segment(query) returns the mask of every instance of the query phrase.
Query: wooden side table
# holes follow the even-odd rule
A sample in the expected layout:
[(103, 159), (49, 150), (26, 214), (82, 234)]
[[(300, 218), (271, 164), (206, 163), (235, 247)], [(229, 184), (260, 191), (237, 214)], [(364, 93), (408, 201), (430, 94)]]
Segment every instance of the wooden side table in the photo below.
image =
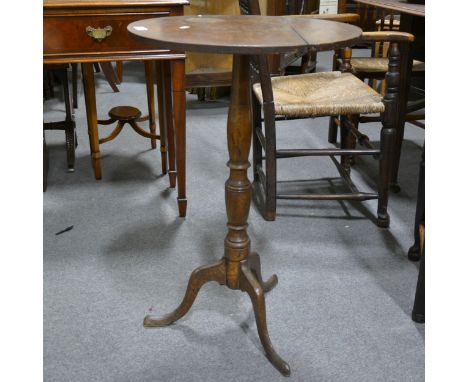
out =
[(216, 263), (197, 268), (191, 274), (183, 301), (175, 311), (160, 318), (148, 316), (143, 320), (146, 327), (156, 327), (169, 325), (184, 316), (190, 309), (201, 287), (209, 281), (215, 281), (232, 289), (247, 292), (251, 299), (255, 314), (258, 333), (267, 356), (271, 363), (285, 376), (290, 375), (290, 367), (274, 349), (269, 337), (266, 320), (265, 294), (279, 282), (275, 274), (264, 283), (261, 275), (260, 256), (250, 249), (250, 240), (247, 230), (248, 225), (247, 221), (251, 202), (251, 183), (248, 178), (247, 171), (250, 166), (248, 159), (252, 136), (251, 93), (249, 77), (249, 55), (257, 55), (283, 53), (303, 47), (319, 49), (332, 49), (351, 44), (359, 38), (362, 32), (360, 28), (350, 25), (320, 20), (285, 18), (261, 16), (192, 16), (142, 20), (129, 25), (128, 30), (144, 40), (152, 39), (158, 45), (171, 49), (193, 51), (207, 53), (230, 53), (234, 55), (233, 66), (233, 78), (227, 128), (229, 160), (227, 164), (230, 170), (229, 177), (225, 184), (225, 194), (228, 232), (224, 241), (224, 257)]
[[(158, 81), (162, 85), (157, 87), (158, 95), (159, 121), (162, 135), (167, 132), (168, 148), (174, 147), (174, 150), (169, 149), (169, 171), (170, 186), (178, 188), (178, 207), (180, 216), (186, 216), (187, 201), (185, 187), (185, 74), (184, 70), (185, 53), (178, 51), (170, 51), (147, 41), (137, 41), (127, 32), (127, 25), (133, 21), (149, 18), (183, 15), (183, 6), (188, 4), (188, 0), (43, 0), (43, 64), (82, 63), (82, 70), (89, 139), (94, 173), (97, 180), (102, 177), (94, 78), (92, 63), (128, 60), (144, 60), (146, 72), (153, 70), (151, 60), (156, 62)], [(147, 81), (150, 130), (155, 131), (155, 114), (153, 82)], [(166, 173), (166, 140), (161, 138), (161, 157), (163, 174)]]

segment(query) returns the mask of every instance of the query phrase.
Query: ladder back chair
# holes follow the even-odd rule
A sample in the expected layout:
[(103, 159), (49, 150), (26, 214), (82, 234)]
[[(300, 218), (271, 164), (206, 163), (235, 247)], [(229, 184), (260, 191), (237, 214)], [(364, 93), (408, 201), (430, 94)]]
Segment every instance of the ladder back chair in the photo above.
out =
[(58, 64), (54, 65), (43, 65), (43, 84), (44, 100), (54, 97), (54, 79), (58, 79), (58, 80), (63, 88), (63, 96), (65, 108), (65, 119), (60, 121), (48, 122), (43, 122), (43, 130), (65, 130), (65, 144), (67, 159), (67, 164), (68, 172), (74, 172), (75, 158), (75, 149), (77, 145), (76, 129), (73, 106), (76, 88), (75, 83), (72, 88), (72, 94), (70, 91), (70, 81), (69, 77), (70, 68), (70, 64)]
[[(388, 53), (390, 45), (390, 41), (371, 41), (362, 42), (363, 46), (371, 49), (370, 57), (355, 57), (351, 58), (352, 73), (357, 77), (369, 84), (383, 95), (385, 94), (385, 75), (388, 68)], [(399, 31), (400, 27), (400, 16), (392, 11), (375, 7), (372, 7), (359, 3), (356, 8), (356, 13), (360, 14), (360, 20), (359, 24), (364, 30), (372, 32)], [(413, 88), (407, 106), (405, 121), (424, 128), (424, 124), (420, 121), (425, 119), (424, 113), (413, 114), (415, 112), (424, 108), (424, 93), (421, 89)], [(425, 77), (425, 62), (413, 59), (411, 65), (411, 77)], [(329, 143), (337, 143), (337, 127), (333, 117), (330, 121), (329, 134)], [(361, 116), (353, 122), (355, 123), (358, 128), (358, 123), (375, 122), (381, 121), (379, 117), (371, 116)], [(333, 63), (333, 70), (338, 70), (343, 61), (339, 58), (339, 52), (335, 52)]]
[[(399, 71), (400, 61), (398, 43), (412, 40), (413, 36), (407, 33), (393, 32), (384, 32), (376, 36), (363, 35), (363, 39), (382, 39), (383, 35), (393, 38), (389, 55), (389, 69), (386, 74), (387, 90), (384, 98), (378, 93), (351, 73), (351, 48), (342, 48), (343, 62), (340, 71), (274, 77), (270, 78), (266, 56), (254, 56), (251, 60), (251, 77), (253, 81), (253, 161), (254, 183), (258, 185), (255, 190), (259, 194), (260, 206), (263, 217), (267, 220), (276, 220), (276, 199), (329, 200), (354, 200), (361, 201), (378, 198), (377, 225), (388, 228), (390, 220), (387, 210), (389, 182), (398, 103)], [(296, 157), (303, 156), (329, 156), (349, 189), (350, 193), (334, 194), (277, 194), (276, 159)], [(329, 116), (340, 115), (341, 148), (303, 149), (277, 149), (275, 120)], [(354, 155), (371, 155), (379, 159), (378, 193), (360, 192), (353, 183), (350, 176), (350, 157)], [(382, 113), (381, 150), (370, 147), (368, 140), (353, 125), (351, 116), (369, 113)], [(241, 15), (259, 14), (258, 0), (240, 0)], [(349, 148), (352, 135), (368, 147), (365, 149)], [(357, 20), (349, 15), (326, 15), (327, 20)], [(311, 16), (306, 16), (320, 18), (321, 15)], [(335, 156), (342, 157), (339, 162)]]

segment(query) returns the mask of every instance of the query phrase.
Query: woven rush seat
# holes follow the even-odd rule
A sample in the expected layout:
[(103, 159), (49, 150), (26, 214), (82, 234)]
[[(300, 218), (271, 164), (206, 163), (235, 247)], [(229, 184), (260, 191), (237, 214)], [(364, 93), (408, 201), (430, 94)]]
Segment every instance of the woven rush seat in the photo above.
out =
[[(352, 68), (357, 72), (364, 73), (386, 73), (388, 69), (388, 58), (374, 57), (365, 57), (361, 58), (351, 58), (351, 64)], [(413, 60), (412, 72), (425, 72), (425, 63), (417, 60)], [(338, 60), (339, 63), (342, 60)]]
[[(313, 117), (320, 116), (377, 113), (384, 112), (384, 106), (381, 95), (350, 73), (343, 73), (336, 71), (334, 72), (312, 73), (308, 74), (276, 77), (271, 78), (275, 108), (275, 114), (288, 117), (309, 116)], [(255, 83), (252, 88), (259, 102), (263, 102), (262, 93), (260, 83)]]

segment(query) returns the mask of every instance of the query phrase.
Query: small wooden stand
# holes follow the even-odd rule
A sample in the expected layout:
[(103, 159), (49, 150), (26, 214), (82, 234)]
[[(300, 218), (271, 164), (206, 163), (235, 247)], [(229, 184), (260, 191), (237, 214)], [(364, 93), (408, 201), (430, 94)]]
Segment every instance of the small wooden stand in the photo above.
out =
[[(161, 317), (146, 316), (144, 320), (144, 327), (159, 327), (168, 325), (183, 317), (190, 309), (201, 287), (207, 282), (214, 281), (231, 289), (247, 292), (253, 305), (258, 333), (268, 359), (284, 376), (290, 376), (290, 367), (274, 349), (268, 334), (266, 319), (265, 294), (277, 284), (278, 278), (274, 275), (264, 283), (262, 279), (259, 254), (251, 251), (249, 236), (247, 232), (252, 186), (246, 174), (250, 165), (248, 160), (252, 137), (252, 118), (249, 55), (256, 55), (287, 52), (304, 46), (314, 48), (321, 45), (332, 48), (358, 39), (362, 32), (359, 28), (340, 23), (325, 22), (327, 33), (321, 33), (325, 28), (317, 28), (317, 24), (324, 23), (315, 21), (304, 23), (291, 19), (257, 16), (190, 16), (143, 20), (128, 25), (129, 32), (140, 37), (157, 41), (159, 46), (176, 50), (188, 50), (212, 53), (233, 53), (233, 77), (227, 127), (227, 136), (229, 177), (225, 184), (225, 195), (228, 232), (224, 240), (224, 257), (216, 263), (197, 268), (191, 274), (185, 295), (181, 303), (173, 312)], [(275, 39), (264, 32), (275, 27)]]
[(175, 311), (160, 318), (148, 316), (144, 319), (144, 327), (158, 327), (168, 325), (183, 317), (190, 309), (199, 291), (204, 284), (211, 281), (215, 281), (232, 289), (244, 291), (248, 293), (251, 299), (255, 314), (258, 333), (267, 357), (276, 368), (285, 376), (290, 376), (290, 367), (278, 354), (273, 347), (267, 330), (265, 300), (265, 293), (272, 289), (278, 282), (276, 274), (263, 283), (259, 254), (250, 251), (250, 239), (247, 232), (247, 220), (249, 212), (251, 199), (251, 183), (247, 176), (247, 170), (250, 166), (248, 159), (250, 149), (252, 129), (250, 103), (249, 68), (249, 56), (235, 55), (234, 60), (233, 79), (228, 120), (228, 139), (230, 176), (225, 185), (228, 233), (224, 241), (225, 250), (224, 257), (218, 262), (210, 265), (199, 267), (192, 272), (183, 301)]

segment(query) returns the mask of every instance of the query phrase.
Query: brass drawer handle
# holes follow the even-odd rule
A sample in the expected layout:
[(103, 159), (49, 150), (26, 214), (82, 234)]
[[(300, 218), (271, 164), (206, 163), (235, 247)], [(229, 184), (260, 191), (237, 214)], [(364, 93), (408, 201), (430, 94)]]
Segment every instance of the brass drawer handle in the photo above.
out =
[(94, 39), (100, 42), (106, 38), (106, 37), (110, 36), (112, 32), (112, 28), (111, 26), (107, 26), (103, 28), (94, 28), (90, 26), (89, 25), (86, 29), (86, 33)]

